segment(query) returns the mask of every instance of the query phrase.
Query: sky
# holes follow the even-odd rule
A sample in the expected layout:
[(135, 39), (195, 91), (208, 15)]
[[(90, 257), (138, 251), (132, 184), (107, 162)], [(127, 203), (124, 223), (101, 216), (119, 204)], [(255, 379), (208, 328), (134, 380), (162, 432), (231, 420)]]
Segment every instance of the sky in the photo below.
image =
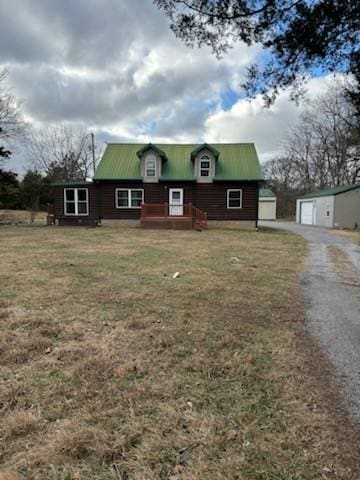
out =
[[(8, 69), (13, 94), (23, 100), (25, 119), (36, 128), (65, 122), (94, 131), (99, 147), (108, 142), (179, 142), (255, 142), (261, 163), (281, 153), (281, 144), (289, 126), (297, 121), (301, 109), (289, 101), (288, 92), (283, 92), (273, 107), (265, 110), (261, 97), (249, 102), (240, 87), (247, 65), (260, 57), (260, 48), (238, 44), (219, 61), (207, 48), (195, 49), (184, 46), (171, 32), (168, 19), (148, 0), (0, 0), (0, 66)], [(9, 166), (20, 172), (30, 165), (19, 151), (15, 151)], [(325, 79), (310, 80), (308, 90), (310, 97), (324, 90)]]

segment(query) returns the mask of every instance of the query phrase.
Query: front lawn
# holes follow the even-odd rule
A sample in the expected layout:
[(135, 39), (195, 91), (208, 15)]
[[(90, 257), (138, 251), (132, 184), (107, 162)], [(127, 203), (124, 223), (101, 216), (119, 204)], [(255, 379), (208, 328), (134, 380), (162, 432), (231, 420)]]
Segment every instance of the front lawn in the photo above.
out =
[[(299, 480), (360, 478), (356, 457), (355, 434), (335, 416), (324, 388), (331, 386), (316, 373), (322, 364), (321, 356), (307, 340), (302, 328), (302, 308), (297, 293), (305, 247), (302, 238), (287, 233), (271, 231), (245, 232), (229, 229), (216, 229), (202, 232), (186, 231), (155, 231), (121, 228), (0, 227), (0, 411), (0, 478), (16, 478), (66, 480), (153, 480), (237, 479), (242, 480)], [(179, 278), (172, 279), (173, 272), (180, 272)]]

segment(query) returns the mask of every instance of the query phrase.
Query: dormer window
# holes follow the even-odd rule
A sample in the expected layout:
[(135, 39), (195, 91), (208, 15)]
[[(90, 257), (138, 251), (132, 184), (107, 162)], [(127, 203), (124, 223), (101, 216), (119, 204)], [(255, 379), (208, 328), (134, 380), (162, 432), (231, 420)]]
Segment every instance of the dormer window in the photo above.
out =
[(200, 177), (209, 177), (210, 175), (210, 158), (207, 156), (202, 156), (200, 159)]
[(150, 154), (146, 157), (145, 162), (145, 173), (146, 177), (155, 177), (156, 175), (156, 159), (155, 155), (151, 154)]

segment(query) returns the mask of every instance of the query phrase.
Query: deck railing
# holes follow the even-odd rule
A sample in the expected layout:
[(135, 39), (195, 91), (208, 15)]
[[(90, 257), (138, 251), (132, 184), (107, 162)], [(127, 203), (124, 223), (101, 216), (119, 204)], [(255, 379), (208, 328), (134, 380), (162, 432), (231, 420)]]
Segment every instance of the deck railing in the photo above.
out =
[(171, 204), (167, 203), (161, 204), (155, 204), (143, 203), (141, 206), (141, 220), (144, 220), (154, 218), (171, 218), (175, 220), (178, 218), (191, 218), (193, 228), (198, 228), (207, 229), (207, 213), (192, 205), (192, 203), (180, 204)]

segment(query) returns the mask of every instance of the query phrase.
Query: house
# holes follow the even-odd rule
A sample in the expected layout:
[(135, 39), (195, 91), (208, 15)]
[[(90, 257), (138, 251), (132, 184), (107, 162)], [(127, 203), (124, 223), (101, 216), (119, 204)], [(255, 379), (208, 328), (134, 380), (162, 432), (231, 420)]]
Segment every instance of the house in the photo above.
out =
[(360, 226), (360, 183), (354, 185), (338, 186), (305, 195), (297, 200), (296, 209), (296, 222), (307, 225), (313, 225), (331, 228), (356, 228)]
[(259, 193), (259, 212), (258, 216), (259, 220), (276, 220), (276, 197), (272, 190), (268, 188), (260, 188)]
[(208, 220), (219, 220), (238, 221), (243, 227), (252, 228), (257, 227), (258, 211), (258, 196), (259, 186), (263, 179), (255, 147), (251, 143), (227, 144), (137, 144), (113, 143), (108, 145), (97, 168), (92, 182), (59, 184), (54, 184), (54, 209), (56, 222), (61, 225), (89, 225), (118, 220), (130, 220), (140, 222), (142, 226), (159, 226), (181, 228), (201, 227), (206, 228)]

